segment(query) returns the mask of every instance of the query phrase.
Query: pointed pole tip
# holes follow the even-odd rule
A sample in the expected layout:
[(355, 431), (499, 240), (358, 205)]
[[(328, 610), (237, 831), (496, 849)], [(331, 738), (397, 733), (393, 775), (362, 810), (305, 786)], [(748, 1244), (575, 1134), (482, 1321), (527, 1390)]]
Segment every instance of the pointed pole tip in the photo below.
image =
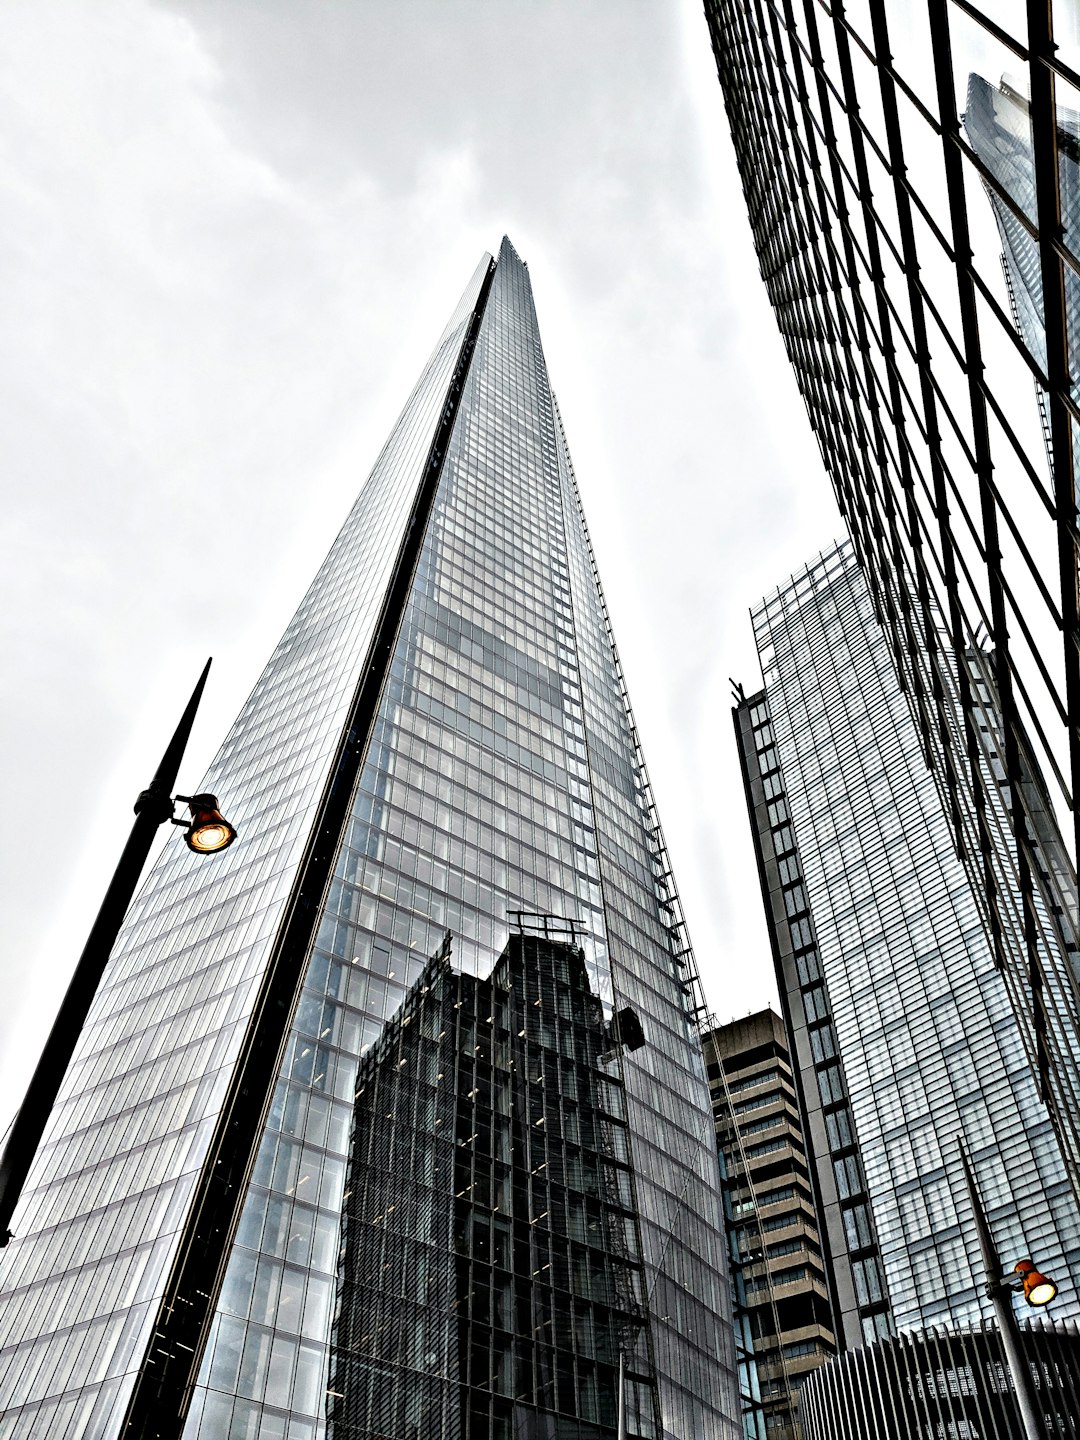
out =
[(171, 794), (175, 786), (178, 770), (205, 686), (212, 660), (209, 656), (204, 666), (174, 734), (166, 750), (150, 787), (152, 791)]

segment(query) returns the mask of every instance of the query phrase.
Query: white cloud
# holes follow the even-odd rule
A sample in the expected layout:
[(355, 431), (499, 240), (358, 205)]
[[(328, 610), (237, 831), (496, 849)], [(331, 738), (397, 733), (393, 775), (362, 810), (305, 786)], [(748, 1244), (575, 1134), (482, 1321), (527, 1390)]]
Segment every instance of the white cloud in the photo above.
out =
[(5, 290), (0, 346), (5, 498), (4, 655), (13, 675), (1, 715), (5, 799), (26, 821), (5, 831), (6, 1014), (19, 1039), (4, 1046), (0, 1093), (12, 1096), (74, 960), (118, 850), (118, 836), (207, 651), (218, 657), (185, 777), (196, 780), (321, 558), (478, 257), (508, 231), (531, 266), (541, 327), (690, 924), (714, 1008), (724, 1015), (764, 1001), (773, 986), (728, 712), (727, 674), (755, 683), (747, 607), (834, 534), (838, 523), (754, 263), (703, 20), (695, 3), (415, 3), (178, 3), (166, 8), (135, 0), (39, 0), (0, 11), (0, 260)]

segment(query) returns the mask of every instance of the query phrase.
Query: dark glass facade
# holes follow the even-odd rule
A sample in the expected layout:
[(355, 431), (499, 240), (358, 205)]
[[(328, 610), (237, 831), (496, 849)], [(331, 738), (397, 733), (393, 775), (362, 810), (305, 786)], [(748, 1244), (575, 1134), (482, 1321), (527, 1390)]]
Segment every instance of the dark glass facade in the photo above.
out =
[(739, 1394), (744, 1440), (766, 1440), (765, 1414), (754, 1351), (753, 1329), (743, 1272), (743, 1265), (735, 1224), (736, 1212), (722, 1147), (717, 1147), (725, 1182), (724, 1213), (728, 1237), (728, 1257), (733, 1309), (733, 1322)]
[[(1037, 1069), (1075, 1190), (1080, 1197), (1080, 1075), (1071, 1041), (1077, 1018), (1076, 805), (1080, 768), (1080, 663), (1075, 466), (1080, 410), (1070, 377), (1080, 315), (1076, 122), (1080, 53), (1072, 4), (1035, 7), (951, 0), (707, 0), (705, 8), (762, 273), (822, 453), (950, 823), (954, 843), (971, 872), (984, 925)], [(1059, 863), (1047, 864), (1046, 823), (1068, 835)]]
[[(209, 865), (177, 846), (164, 852), (132, 909), (46, 1139), (0, 1273), (0, 1434), (7, 1437), (179, 1436), (209, 1440), (245, 1436), (318, 1440), (352, 1400), (331, 1392), (334, 1325), (342, 1323), (339, 1263), (359, 1077), (450, 930), (455, 973), (488, 983), (516, 928), (511, 911), (563, 916), (573, 922), (593, 998), (607, 1018), (631, 1006), (648, 1043), (615, 1051), (634, 1179), (647, 1350), (643, 1415), (654, 1397), (662, 1437), (737, 1434), (734, 1365), (711, 1110), (697, 1035), (694, 966), (544, 361), (527, 269), (507, 240), (495, 261), (483, 259), (331, 551), (202, 784), (224, 798), (243, 839)], [(419, 1355), (419, 1368), (449, 1384), (450, 1341)], [(408, 1407), (397, 1410), (393, 1440), (411, 1435)], [(536, 1384), (521, 1404), (539, 1409)]]
[(659, 1433), (644, 1310), (645, 1293), (618, 1043), (590, 980), (583, 950), (542, 924), (540, 934), (515, 934), (487, 979), (454, 971), (449, 944), (424, 971), (360, 1068), (342, 1230), (340, 1307), (333, 1334), (329, 1386), (333, 1435), (345, 1440), (384, 1434), (515, 1437), (555, 1435), (566, 1440), (608, 1440), (616, 1431), (621, 1353), (626, 1436), (653, 1437)]
[(1080, 1219), (1056, 1132), (1039, 1092), (1038, 1069), (983, 926), (976, 890), (955, 851), (939, 792), (924, 764), (919, 733), (896, 679), (885, 634), (876, 622), (872, 595), (849, 544), (820, 556), (754, 609), (753, 620), (766, 688), (737, 706), (735, 720), (783, 1009), (799, 1090), (840, 1343), (850, 1350), (895, 1331), (974, 1322), (984, 1305), (973, 1221), (957, 1143), (966, 1144), (1001, 1254), (1010, 1262), (1035, 1253), (1070, 1277), (1054, 1306), (1059, 1317), (1080, 1314)]

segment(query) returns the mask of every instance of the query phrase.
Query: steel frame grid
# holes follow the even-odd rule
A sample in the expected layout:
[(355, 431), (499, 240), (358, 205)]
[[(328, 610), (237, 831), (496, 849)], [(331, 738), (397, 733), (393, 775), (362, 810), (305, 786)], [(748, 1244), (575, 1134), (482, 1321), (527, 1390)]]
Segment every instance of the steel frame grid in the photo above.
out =
[[(919, 648), (913, 642), (907, 647), (900, 647), (892, 627), (893, 653), (899, 659), (901, 682), (913, 697), (917, 717), (924, 740), (924, 751), (929, 765), (934, 766), (936, 753), (930, 738), (931, 726), (921, 698), (925, 690), (924, 683), (915, 665), (919, 655)], [(881, 560), (873, 567), (867, 563), (867, 550), (870, 546), (870, 536), (856, 529), (854, 537), (867, 571), (879, 617), (883, 624), (890, 625), (896, 609), (885, 606), (882, 599), (882, 586), (888, 583), (889, 565)], [(854, 481), (846, 475), (846, 494), (841, 496), (841, 507), (847, 514), (858, 506), (859, 484), (879, 472), (877, 467), (863, 467), (861, 475), (856, 465)], [(849, 410), (837, 427), (841, 436), (861, 428), (861, 410)], [(917, 515), (908, 539), (919, 561), (923, 559), (919, 533), (922, 523), (921, 515)], [(955, 820), (957, 833), (963, 837), (959, 828), (960, 808), (954, 780), (949, 792), (949, 809)], [(814, 397), (820, 409), (827, 408), (832, 419), (836, 407), (829, 402), (837, 400), (836, 394), (827, 397), (820, 394)], [(836, 266), (836, 257), (833, 251), (832, 288), (839, 290), (842, 284), (842, 278)], [(820, 169), (811, 133), (809, 164), (815, 171)], [(796, 53), (796, 80), (801, 93), (806, 94), (799, 59)], [(858, 383), (857, 376), (853, 380), (852, 390), (869, 403), (871, 398)], [(906, 605), (908, 598), (908, 586), (899, 586), (900, 605)], [(794, 26), (791, 5), (785, 7), (787, 25), (791, 30)], [(866, 486), (872, 505), (876, 503), (875, 488), (872, 482)], [(821, 442), (827, 465), (830, 459), (826, 445)], [(804, 113), (808, 119), (812, 118), (803, 100)], [(840, 386), (839, 398), (845, 398), (845, 390)], [(841, 329), (846, 318), (841, 310)], [(834, 471), (834, 482), (840, 483)], [(857, 295), (857, 287), (853, 284), (852, 289)], [(931, 548), (931, 557), (937, 558)], [(906, 512), (910, 520), (910, 509)], [(886, 487), (886, 496), (890, 493)]]
[[(1045, 891), (1023, 809), (1013, 805), (1010, 857), (993, 840), (967, 655), (981, 622), (993, 640), (991, 659), (1002, 716), (1006, 794), (1020, 795), (1026, 739), (1021, 703), (1071, 808), (1080, 770), (1080, 662), (1071, 427), (1077, 409), (1068, 387), (1063, 264), (1076, 262), (1063, 242), (1053, 101), (1055, 63), (1048, 5), (1028, 5), (1029, 47), (1007, 37), (1012, 53), (1030, 57), (1034, 146), (1040, 201), (1038, 234), (1048, 312), (1047, 375), (1042, 376), (972, 262), (962, 165), (978, 160), (962, 137), (953, 94), (947, 0), (929, 0), (937, 97), (945, 123), (933, 117), (893, 66), (883, 0), (870, 0), (873, 52), (848, 24), (841, 0), (830, 7), (802, 0), (803, 33), (796, 23), (794, 0), (708, 0), (705, 6), (762, 271), (807, 408), (923, 739), (925, 757), (939, 784), (960, 853), (978, 870), (985, 918), (1002, 969), (1023, 966), (1022, 983), (1013, 975), (1041, 1088), (1055, 1118), (1074, 1188), (1080, 1197), (1080, 1130), (1075, 1119), (1076, 1066), (1060, 1037), (1050, 1038), (1040, 934), (1055, 901)], [(992, 412), (1056, 525), (1061, 610), (1037, 577), (1046, 612), (1064, 635), (1066, 695), (1062, 701), (1002, 567), (999, 521), (1003, 514), (1028, 569), (1036, 573), (1021, 531), (993, 480), (988, 410)], [(1049, 396), (1054, 494), (1052, 506), (983, 376), (977, 295), (988, 307)], [(875, 236), (886, 229), (872, 202), (850, 52), (852, 39), (877, 67), (913, 328), (914, 342), (885, 292)], [(846, 281), (859, 342), (865, 345), (868, 314), (846, 206), (842, 176), (852, 177), (838, 154), (830, 96), (846, 111), (871, 262), (863, 267), (876, 294), (881, 337), (870, 324), (890, 380), (886, 414), (896, 436), (906, 535), (897, 535), (886, 446), (880, 440), (879, 376), (863, 350), (864, 390), (851, 354), (851, 323), (841, 299)], [(940, 139), (954, 244), (949, 245), (907, 176), (897, 102), (899, 89)], [(913, 501), (911, 462), (927, 485), (907, 442), (898, 388), (910, 397), (891, 350), (891, 313), (918, 365), (926, 429), (916, 422), (930, 457), (936, 545)], [(954, 269), (961, 304), (963, 349), (952, 340), (922, 281), (912, 218), (913, 208), (927, 221)], [(1072, 792), (1054, 762), (1039, 711), (1015, 668), (1008, 640), (1010, 615), (1014, 616), (1057, 713), (1068, 725)], [(971, 454), (931, 367), (925, 316), (928, 307), (965, 372), (975, 452)], [(940, 404), (977, 478), (983, 545), (947, 464), (937, 418)], [(783, 263), (772, 264), (776, 233), (787, 239), (786, 255), (813, 256), (821, 288), (792, 297)], [(989, 615), (954, 532), (949, 497), (955, 498), (977, 545), (988, 593)], [(1019, 886), (1022, 955), (1000, 913), (1002, 878)], [(1064, 992), (1067, 1021), (1076, 1022), (1077, 978), (1051, 949), (1052, 980)], [(826, 77), (817, 26), (832, 20), (842, 92)], [(870, 465), (861, 405), (869, 405), (879, 465)], [(828, 194), (817, 152), (819, 135), (827, 151), (835, 194)], [(809, 104), (804, 62), (814, 71), (821, 122)], [(917, 604), (926, 651), (912, 641), (912, 604)], [(951, 659), (938, 649), (939, 615), (946, 616)], [(978, 613), (974, 624), (960, 594), (961, 575)], [(830, 213), (839, 219), (844, 263), (831, 234)], [(953, 0), (973, 20), (987, 22), (969, 0)], [(942, 585), (930, 583), (923, 536)], [(781, 27), (788, 36), (791, 66), (782, 61)], [(963, 779), (953, 751), (961, 745), (967, 756)], [(979, 166), (979, 177), (1000, 195), (1002, 187)], [(936, 727), (928, 714), (927, 692), (934, 697)], [(791, 95), (799, 95), (800, 124)]]
[[(872, 1211), (868, 1211), (869, 1241), (862, 1247), (852, 1247), (843, 1227), (835, 1228), (826, 1217), (860, 1201), (869, 1204), (861, 1151), (856, 1141), (849, 1149), (857, 1158), (860, 1188), (841, 1202), (831, 1168), (838, 1151), (829, 1144), (827, 1132), (817, 1133), (810, 1112), (851, 1112), (850, 1091), (841, 1054), (834, 1058), (840, 1074), (841, 1095), (825, 1095), (818, 1078), (828, 1062), (817, 1062), (800, 1044), (798, 1035), (811, 1029), (805, 1001), (806, 992), (818, 986), (825, 995), (825, 1026), (834, 1026), (834, 1012), (825, 975), (819, 967), (817, 977), (804, 981), (797, 971), (802, 957), (819, 954), (818, 935), (809, 906), (798, 916), (789, 916), (776, 889), (770, 890), (766, 859), (765, 836), (775, 856), (775, 829), (769, 818), (766, 799), (755, 796), (753, 783), (761, 781), (760, 753), (754, 729), (753, 711), (763, 709), (771, 731), (772, 719), (767, 689), (740, 698), (731, 711), (741, 771), (777, 987), (781, 1003), (811, 1189), (819, 1222), (819, 1238), (833, 1316), (833, 1334), (839, 1349), (849, 1349), (858, 1343), (853, 1329), (876, 1315), (883, 1315), (890, 1330), (893, 1325), (887, 1278), (882, 1265), (882, 1252)], [(882, 1295), (879, 1301), (858, 1302), (853, 1269), (857, 1252), (859, 1260), (873, 1259), (878, 1266)], [(747, 1185), (754, 1190), (724, 1078), (725, 1101), (735, 1133)], [(794, 941), (792, 925), (801, 917), (809, 924), (810, 938), (799, 950)], [(788, 853), (800, 882), (806, 878), (796, 836)], [(774, 799), (788, 797), (786, 782)], [(841, 1299), (842, 1292), (852, 1298), (846, 1308)]]
[[(1036, 570), (1025, 545), (1020, 531), (1013, 521), (1011, 515), (1005, 510), (1006, 519), (1010, 528), (1010, 532), (1025, 558), (1032, 579), (1040, 589), (1048, 606), (1052, 619), (1058, 622), (1058, 615), (1048, 594), (1045, 590), (1041, 577)], [(938, 403), (948, 418), (955, 439), (965, 451), (965, 455), (969, 462), (974, 463), (974, 459), (968, 447), (964, 436), (940, 387), (931, 374), (929, 378), (936, 395)], [(1001, 425), (1030, 479), (1038, 486), (1038, 480), (1030, 463), (1018, 448), (1018, 443), (1001, 411), (992, 395), (987, 394), (987, 398), (995, 412), (995, 417)], [(957, 489), (954, 478), (949, 472), (947, 467), (943, 466), (944, 472), (948, 478), (950, 487), (967, 524), (976, 547), (981, 550), (982, 544), (977, 530)], [(1024, 631), (1030, 647), (1033, 647), (1033, 638), (1027, 630), (1022, 611), (1007, 587), (1006, 592), (1010, 601), (1011, 610)], [(964, 561), (963, 553), (955, 557), (961, 565), (977, 606), (979, 605), (980, 598)], [(934, 314), (939, 326), (943, 327), (944, 323), (933, 304), (932, 300), (920, 283), (919, 290), (923, 303)], [(1033, 707), (1028, 703), (1029, 719), (1033, 721), (1041, 742), (1046, 747), (1045, 736)], [(961, 359), (960, 352), (946, 329), (942, 328), (942, 333), (957, 359)], [(927, 432), (923, 429), (917, 411), (912, 415), (925, 442), (929, 443)], [(987, 301), (996, 306), (996, 302), (982, 284), (979, 279), (980, 292)], [(1039, 656), (1033, 655), (1045, 682), (1049, 680), (1048, 676)], [(989, 629), (992, 618), (980, 608), (979, 618)], [(910, 404), (911, 396), (903, 377), (899, 377), (900, 388), (907, 397)], [(895, 306), (887, 293), (882, 297), (891, 312), (896, 315)], [(1014, 345), (1019, 346), (1020, 342), (1011, 330), (1005, 330)], [(900, 331), (911, 350), (911, 342), (900, 322)], [(1040, 491), (1040, 497), (1050, 510), (1051, 507), (1047, 497)], [(871, 398), (860, 388), (860, 392), (869, 403)], [(897, 418), (894, 412), (889, 410), (890, 418), (896, 422)], [(999, 312), (998, 317), (1003, 325), (1007, 323)], [(927, 490), (927, 499), (933, 504), (933, 498)], [(1064, 712), (1062, 707), (1058, 706), (1059, 711), (1064, 719)], [(1060, 777), (1060, 773), (1055, 765), (1055, 774)], [(1037, 377), (1039, 373), (1036, 367), (1032, 367)], [(1056, 700), (1051, 687), (1050, 692), (1052, 698)], [(895, 255), (895, 248), (890, 243), (890, 247)], [(848, 174), (847, 170), (842, 168), (844, 175)], [(807, 118), (813, 121), (813, 117), (808, 114)], [(995, 492), (995, 497), (1000, 503), (1000, 499)], [(925, 479), (921, 481), (925, 489)], [(925, 208), (922, 212), (926, 219)], [(915, 469), (920, 469), (916, 462)]]

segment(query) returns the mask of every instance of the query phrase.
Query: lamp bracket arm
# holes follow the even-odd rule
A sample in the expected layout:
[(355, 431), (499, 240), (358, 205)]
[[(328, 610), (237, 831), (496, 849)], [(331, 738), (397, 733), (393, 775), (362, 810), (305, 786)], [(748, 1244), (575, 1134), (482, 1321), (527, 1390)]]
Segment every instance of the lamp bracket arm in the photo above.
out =
[(174, 802), (168, 793), (151, 783), (150, 787), (140, 792), (133, 808), (137, 815), (147, 815), (159, 824), (172, 819)]

